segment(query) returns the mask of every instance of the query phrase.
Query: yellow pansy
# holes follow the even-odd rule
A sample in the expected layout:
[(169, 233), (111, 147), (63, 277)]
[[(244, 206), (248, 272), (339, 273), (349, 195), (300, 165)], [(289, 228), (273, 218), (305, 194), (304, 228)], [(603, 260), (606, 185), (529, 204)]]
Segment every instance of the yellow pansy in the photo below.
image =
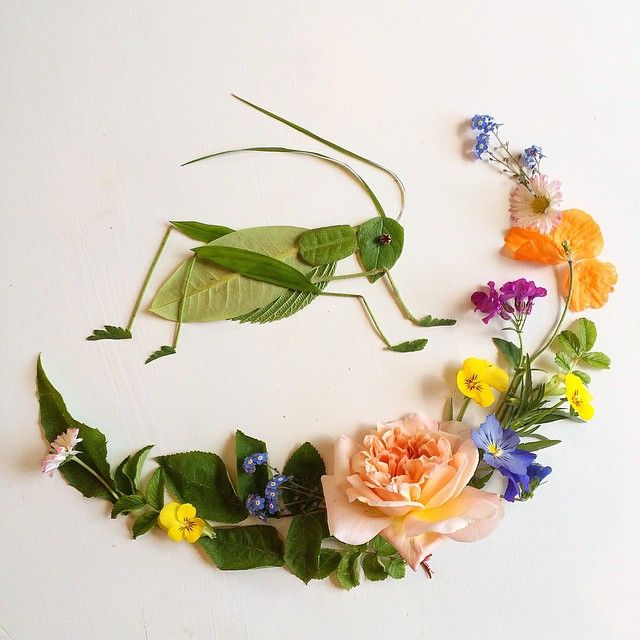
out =
[(572, 373), (568, 373), (565, 377), (566, 396), (571, 406), (577, 412), (579, 417), (584, 420), (590, 420), (594, 415), (595, 410), (591, 402), (592, 396), (580, 378)]
[(160, 524), (166, 531), (171, 540), (178, 541), (186, 540), (190, 543), (195, 543), (201, 536), (206, 523), (200, 518), (196, 517), (196, 509), (189, 503), (181, 504), (176, 502), (172, 502), (164, 506), (160, 512), (158, 520)]
[(509, 378), (505, 371), (485, 360), (476, 358), (469, 358), (464, 361), (462, 368), (457, 372), (457, 385), (461, 393), (483, 407), (488, 407), (496, 400), (492, 388), (504, 393), (508, 389)]

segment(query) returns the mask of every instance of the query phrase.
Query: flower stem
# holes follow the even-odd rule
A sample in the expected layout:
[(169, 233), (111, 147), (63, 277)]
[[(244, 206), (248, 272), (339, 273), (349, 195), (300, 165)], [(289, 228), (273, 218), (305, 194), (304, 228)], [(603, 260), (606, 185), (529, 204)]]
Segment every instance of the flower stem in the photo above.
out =
[(385, 269), (385, 274), (392, 290), (393, 297), (394, 297), (398, 306), (406, 318), (415, 324), (419, 324), (419, 319), (413, 315), (407, 306), (402, 298), (398, 289), (394, 282), (388, 269)]
[(471, 401), (471, 398), (467, 397), (466, 396), (461, 406), (455, 421), (461, 422)]
[(109, 484), (99, 474), (77, 457), (77, 455), (74, 455), (69, 458), (77, 463), (96, 478), (109, 492), (114, 498), (116, 501), (120, 498), (113, 490)]
[(344, 280), (357, 278), (362, 277), (366, 277), (377, 274), (386, 272), (386, 270), (381, 268), (382, 269), (373, 269), (368, 271), (364, 271), (350, 274), (327, 276), (313, 279), (314, 283), (331, 281), (338, 280)]

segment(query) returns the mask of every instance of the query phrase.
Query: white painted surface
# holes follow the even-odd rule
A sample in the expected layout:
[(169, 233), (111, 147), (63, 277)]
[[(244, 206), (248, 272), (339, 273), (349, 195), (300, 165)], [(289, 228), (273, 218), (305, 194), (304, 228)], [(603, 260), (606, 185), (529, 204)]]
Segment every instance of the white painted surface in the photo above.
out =
[[(301, 2), (5, 2), (0, 9), (3, 78), (1, 160), (2, 419), (0, 625), (12, 639), (76, 640), (202, 638), (432, 638), (638, 638), (638, 473), (637, 342), (638, 142), (638, 9), (636, 3)], [(499, 255), (509, 184), (488, 168), (462, 159), (461, 122), (477, 110), (497, 115), (514, 145), (542, 144), (548, 172), (563, 181), (566, 204), (590, 211), (600, 221), (607, 242), (604, 257), (618, 264), (620, 284), (608, 307), (590, 315), (598, 322), (600, 347), (612, 355), (616, 367), (593, 378), (598, 417), (588, 426), (557, 425), (547, 431), (564, 442), (540, 458), (554, 467), (553, 476), (533, 502), (509, 507), (507, 518), (491, 538), (473, 545), (449, 544), (434, 557), (435, 580), (419, 575), (344, 592), (327, 582), (304, 585), (281, 569), (221, 574), (187, 545), (174, 545), (158, 532), (133, 543), (122, 520), (110, 521), (104, 503), (86, 500), (58, 479), (43, 479), (37, 466), (45, 447), (38, 431), (34, 379), (37, 352), (76, 417), (107, 432), (113, 461), (151, 441), (160, 453), (196, 448), (228, 452), (234, 427), (268, 438), (273, 456), (282, 459), (297, 442), (311, 438), (329, 456), (334, 437), (418, 409), (438, 416), (460, 360), (469, 355), (493, 357), (489, 331), (468, 311), (467, 296), (481, 282), (526, 274), (554, 289), (552, 272), (507, 261)], [(170, 340), (172, 325), (146, 314), (138, 321), (133, 342), (86, 343), (82, 337), (104, 322), (125, 323), (138, 284), (169, 219), (198, 219), (231, 225), (360, 223), (373, 213), (369, 202), (342, 173), (308, 159), (239, 156), (187, 168), (178, 164), (197, 155), (232, 147), (262, 144), (322, 148), (229, 98), (231, 90), (253, 99), (397, 170), (409, 188), (406, 251), (396, 270), (398, 282), (415, 311), (459, 316), (455, 329), (417, 330), (402, 320), (381, 285), (351, 284), (340, 289), (365, 291), (394, 340), (430, 336), (430, 346), (422, 354), (398, 355), (382, 351), (355, 302), (324, 299), (289, 321), (262, 327), (223, 323), (185, 327), (179, 354), (145, 367), (147, 353)], [(361, 168), (389, 210), (396, 205), (396, 193), (381, 174)], [(155, 286), (191, 244), (176, 236), (161, 263)], [(544, 335), (554, 301), (540, 304), (531, 342)]]

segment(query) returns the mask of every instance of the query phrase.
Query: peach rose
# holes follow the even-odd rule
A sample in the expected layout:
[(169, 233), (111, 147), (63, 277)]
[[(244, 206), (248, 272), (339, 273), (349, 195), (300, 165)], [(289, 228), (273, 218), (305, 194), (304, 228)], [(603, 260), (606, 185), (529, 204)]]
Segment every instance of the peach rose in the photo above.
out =
[(339, 437), (334, 454), (334, 475), (324, 475), (322, 480), (331, 534), (344, 543), (356, 545), (365, 544), (379, 533), (394, 546), (414, 571), (436, 545), (446, 539), (462, 542), (475, 541), (490, 534), (504, 515), (504, 508), (500, 496), (467, 486), (475, 471), (479, 460), (478, 450), (460, 423), (439, 423), (433, 420), (422, 421), (416, 414), (400, 420), (379, 426), (366, 435), (362, 446), (345, 436)]

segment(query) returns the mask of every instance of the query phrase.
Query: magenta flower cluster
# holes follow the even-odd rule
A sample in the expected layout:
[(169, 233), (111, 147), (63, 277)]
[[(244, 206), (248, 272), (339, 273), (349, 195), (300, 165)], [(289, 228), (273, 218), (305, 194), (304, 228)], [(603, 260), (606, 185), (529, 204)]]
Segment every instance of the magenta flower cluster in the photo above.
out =
[(509, 281), (497, 290), (493, 281), (487, 283), (487, 291), (479, 290), (472, 294), (471, 300), (477, 312), (487, 314), (482, 319), (485, 324), (498, 315), (505, 320), (512, 320), (527, 316), (531, 313), (534, 299), (547, 296), (547, 289), (538, 286), (532, 281), (527, 281), (524, 277), (514, 281)]

